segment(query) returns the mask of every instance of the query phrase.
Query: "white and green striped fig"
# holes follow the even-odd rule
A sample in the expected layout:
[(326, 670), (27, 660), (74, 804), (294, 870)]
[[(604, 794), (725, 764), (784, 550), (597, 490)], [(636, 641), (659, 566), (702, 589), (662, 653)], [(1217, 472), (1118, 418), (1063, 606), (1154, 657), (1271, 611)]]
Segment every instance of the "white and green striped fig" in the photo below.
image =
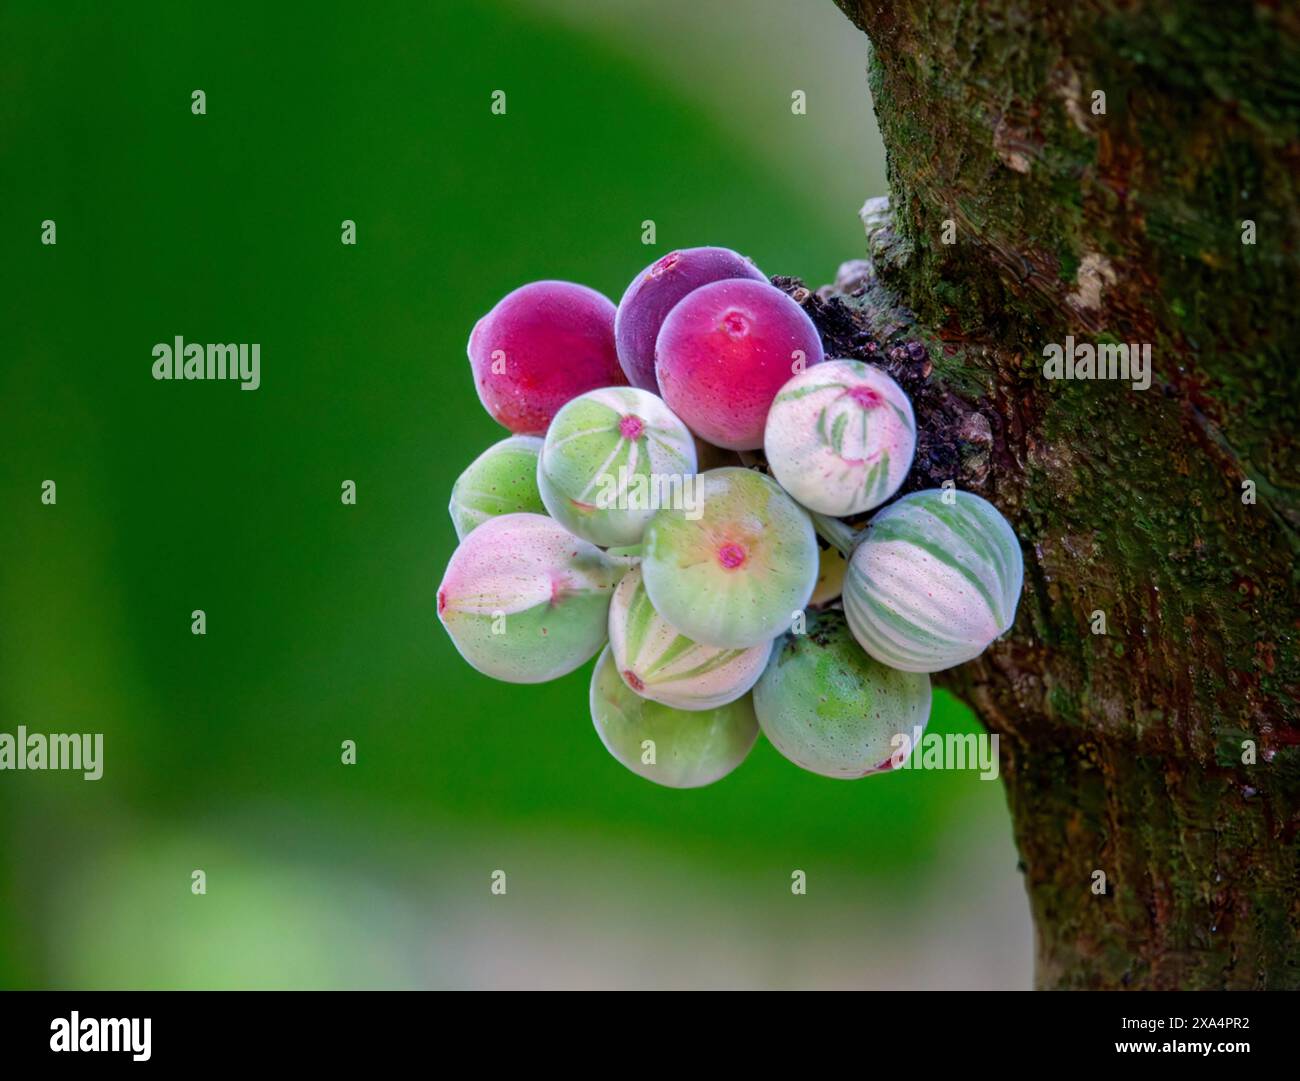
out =
[(695, 788), (713, 783), (733, 771), (747, 757), (759, 732), (752, 701), (749, 694), (726, 704), (702, 711), (685, 711), (641, 697), (630, 689), (622, 679), (610, 648), (606, 647), (594, 669), (590, 693), (590, 709), (595, 728), (606, 749), (626, 768), (655, 783), (674, 788)]
[(882, 663), (908, 672), (937, 672), (974, 658), (1012, 626), (1023, 582), (1023, 561), (1019, 542), (1003, 515), (984, 498), (955, 489), (932, 489), (906, 495), (874, 516), (853, 555), (843, 591), (844, 608), (854, 635), (865, 650)]
[(898, 490), (911, 466), (916, 446), (916, 424), (909, 397), (889, 375), (873, 365), (851, 360), (826, 360), (792, 377), (778, 393), (767, 416), (764, 444), (767, 461), (776, 479), (803, 506), (826, 515), (843, 516), (860, 513), (882, 504)]
[(458, 539), (462, 540), (475, 528), (489, 518), (508, 513), (546, 513), (537, 486), (537, 464), (542, 444), (541, 438), (530, 436), (511, 436), (489, 447), (461, 474), (453, 487), (449, 510)]
[(810, 614), (805, 634), (787, 634), (778, 643), (772, 660), (753, 691), (755, 710), (764, 735), (782, 755), (804, 769), (832, 778), (854, 779), (899, 767), (910, 753), (916, 729), (927, 726), (932, 702), (929, 676), (890, 668), (865, 655), (854, 639), (842, 613), (832, 610)]
[(656, 611), (690, 640), (725, 649), (745, 649), (770, 640), (789, 628), (796, 614), (809, 603), (819, 574), (818, 546), (810, 517), (770, 477), (746, 468), (726, 467), (699, 474), (699, 514), (662, 509), (646, 529), (641, 567), (646, 591)]
[(548, 517), (529, 513), (514, 513), (488, 519), (465, 538), (453, 554), (437, 594), (438, 616), (464, 659), (482, 674), (511, 683), (537, 683), (563, 676), (589, 660), (606, 641), (609, 601), (625, 568), (595, 546), (571, 534)]
[(640, 568), (629, 571), (617, 586), (610, 606), (609, 639), (616, 670), (631, 689), (641, 696), (681, 710), (693, 711), (714, 709), (747, 694), (762, 673), (772, 650), (770, 641), (747, 649), (722, 649), (697, 643), (686, 637), (656, 612), (644, 587)]
[(575, 534), (601, 546), (631, 546), (640, 543), (647, 524), (660, 507), (688, 502), (697, 466), (694, 438), (685, 425), (654, 393), (632, 387), (613, 387), (586, 392), (565, 404), (550, 423), (538, 462), (537, 481), (541, 497), (550, 515)]

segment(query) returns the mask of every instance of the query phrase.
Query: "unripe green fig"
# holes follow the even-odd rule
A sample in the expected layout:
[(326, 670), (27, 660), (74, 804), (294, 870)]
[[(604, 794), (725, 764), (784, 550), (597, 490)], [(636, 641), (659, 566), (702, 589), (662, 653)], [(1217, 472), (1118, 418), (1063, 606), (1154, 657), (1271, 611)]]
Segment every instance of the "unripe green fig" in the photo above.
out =
[(729, 466), (698, 475), (700, 504), (695, 513), (661, 510), (646, 529), (642, 566), (646, 590), (657, 613), (693, 641), (726, 649), (744, 649), (766, 642), (786, 630), (811, 598), (818, 575), (818, 547), (810, 517), (774, 481), (759, 472)]
[(838, 779), (854, 779), (899, 767), (910, 753), (916, 729), (927, 726), (932, 702), (929, 676), (890, 669), (865, 654), (854, 639), (842, 613), (830, 610), (809, 614), (805, 634), (786, 634), (777, 644), (773, 657), (753, 691), (755, 710), (764, 735), (783, 756), (810, 772)]
[(747, 649), (721, 649), (691, 641), (656, 612), (644, 588), (641, 569), (630, 570), (617, 586), (610, 608), (609, 630), (610, 646), (617, 669), (630, 688), (642, 696), (682, 710), (709, 710), (733, 701), (748, 692), (762, 673), (772, 650), (770, 641)]
[(510, 513), (546, 513), (537, 485), (537, 464), (543, 440), (530, 436), (511, 436), (491, 446), (463, 471), (453, 487), (449, 510), (458, 539), (462, 540), (475, 528), (488, 518)]
[(606, 641), (609, 601), (624, 567), (595, 546), (567, 532), (559, 524), (542, 515), (519, 513), (490, 518), (467, 536), (453, 554), (437, 595), (438, 616), (464, 659), (483, 674), (511, 683), (535, 683), (557, 678), (579, 667), (594, 655)]
[(548, 512), (571, 532), (601, 546), (627, 547), (639, 544), (647, 524), (659, 508), (679, 499), (696, 472), (695, 440), (688, 429), (654, 393), (632, 387), (613, 387), (584, 393), (563, 406), (549, 425), (538, 463), (537, 485)]
[(751, 751), (759, 730), (749, 694), (714, 709), (683, 711), (639, 696), (624, 683), (608, 645), (594, 668), (590, 694), (590, 707), (594, 725), (605, 748), (626, 768), (655, 783), (674, 788), (694, 788), (708, 785), (732, 772)]
[(1011, 627), (1024, 581), (1021, 547), (1010, 525), (994, 506), (977, 495), (955, 489), (932, 489), (906, 495), (874, 516), (852, 557), (843, 590), (844, 609), (856, 639), (869, 654), (888, 666), (911, 672), (936, 672), (975, 658)]

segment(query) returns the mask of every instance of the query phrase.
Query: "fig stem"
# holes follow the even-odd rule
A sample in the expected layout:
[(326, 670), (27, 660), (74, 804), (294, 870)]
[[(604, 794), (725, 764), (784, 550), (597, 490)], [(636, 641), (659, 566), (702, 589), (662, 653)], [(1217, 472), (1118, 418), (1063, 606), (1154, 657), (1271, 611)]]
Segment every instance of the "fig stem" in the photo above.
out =
[(816, 532), (828, 543), (840, 551), (846, 559), (851, 557), (855, 548), (865, 536), (866, 529), (856, 531), (849, 525), (838, 519), (815, 512), (810, 513)]

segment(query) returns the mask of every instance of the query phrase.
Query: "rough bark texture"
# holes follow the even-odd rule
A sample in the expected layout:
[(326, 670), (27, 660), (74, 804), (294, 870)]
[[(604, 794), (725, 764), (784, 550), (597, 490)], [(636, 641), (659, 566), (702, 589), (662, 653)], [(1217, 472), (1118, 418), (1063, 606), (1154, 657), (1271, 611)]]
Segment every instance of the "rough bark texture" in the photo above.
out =
[[(1300, 543), (1300, 318), (1300, 15), (1290, 4), (1237, 2), (1089, 3), (837, 0), (873, 43), (869, 82), (889, 155), (890, 203), (864, 207), (870, 261), (846, 266), (835, 288), (801, 296), (836, 353), (881, 359), (912, 391), (924, 429), (911, 489), (952, 480), (993, 500), (1012, 521), (1024, 545), (1027, 583), (1013, 634), (945, 679), (1003, 739), (1003, 773), (1038, 937), (1036, 983), (1045, 988), (1300, 988), (1300, 597), (1295, 560)], [(1045, 380), (1043, 349), (1072, 333), (1080, 342), (1150, 343), (1153, 385)], [(1254, 221), (1256, 244), (1243, 244), (1244, 221)], [(1094, 112), (1094, 91), (1105, 92), (1105, 113)], [(1243, 481), (1253, 482), (1256, 502), (1244, 502)], [(1092, 633), (1099, 610), (1107, 632)]]

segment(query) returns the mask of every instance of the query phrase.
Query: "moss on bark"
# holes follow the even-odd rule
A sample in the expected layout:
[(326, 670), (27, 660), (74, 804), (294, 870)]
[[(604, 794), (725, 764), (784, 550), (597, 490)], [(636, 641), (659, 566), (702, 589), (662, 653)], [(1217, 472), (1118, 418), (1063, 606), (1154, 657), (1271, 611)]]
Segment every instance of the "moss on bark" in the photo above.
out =
[[(871, 265), (808, 306), (846, 355), (884, 356), (916, 396), (929, 448), (916, 484), (952, 479), (990, 498), (1011, 517), (1025, 546), (1027, 588), (1013, 635), (946, 678), (1004, 738), (1005, 780), (1039, 939), (1037, 983), (1045, 987), (1300, 987), (1300, 587), (1296, 558), (1300, 545), (1300, 314), (1300, 13), (1271, 4), (956, 2), (840, 0), (840, 6), (873, 39), (870, 84), (889, 157), (890, 205), (865, 208)], [(1153, 357), (1152, 387), (1044, 379), (1043, 348), (1072, 335), (1081, 342), (1149, 343)], [(894, 349), (904, 339), (924, 342), (923, 360)]]

